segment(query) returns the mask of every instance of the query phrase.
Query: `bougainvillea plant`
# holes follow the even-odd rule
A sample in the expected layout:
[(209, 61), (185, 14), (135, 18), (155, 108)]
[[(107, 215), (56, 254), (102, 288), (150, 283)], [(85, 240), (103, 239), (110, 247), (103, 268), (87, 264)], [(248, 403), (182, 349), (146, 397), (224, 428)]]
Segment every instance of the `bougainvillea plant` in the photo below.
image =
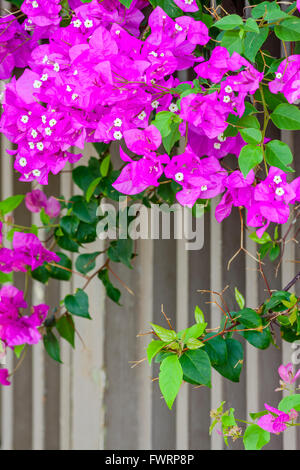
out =
[[(53, 359), (60, 362), (59, 336), (74, 346), (76, 316), (90, 318), (88, 296), (85, 291), (91, 280), (102, 282), (109, 297), (119, 304), (121, 292), (110, 282), (115, 275), (109, 263), (122, 263), (129, 267), (135, 255), (133, 240), (126, 233), (107, 244), (104, 250), (90, 253), (87, 246), (98, 238), (97, 227), (103, 216), (98, 210), (103, 199), (117, 201), (121, 195), (145, 205), (177, 202), (192, 209), (199, 202), (209, 207), (210, 199), (219, 198), (214, 215), (219, 224), (234, 211), (239, 211), (242, 227), (252, 228), (251, 237), (258, 245), (257, 262), (262, 273), (262, 259), (267, 255), (280, 265), (287, 235), (299, 219), (300, 177), (294, 173), (292, 150), (284, 141), (270, 139), (270, 125), (286, 131), (300, 131), (300, 1), (251, 1), (245, 9), (237, 1), (235, 10), (228, 12), (220, 1), (194, 0), (11, 0), (11, 11), (2, 11), (0, 22), (0, 79), (5, 80), (0, 130), (13, 145), (7, 151), (20, 178), (26, 185), (27, 196), (15, 195), (0, 202), (1, 237), (0, 245), (0, 336), (3, 354), (8, 347), (19, 357), (31, 346), (43, 339), (45, 349)], [(242, 294), (237, 291), (237, 312), (225, 308), (222, 322), (218, 329), (210, 329), (199, 306), (195, 311), (195, 325), (176, 333), (166, 316), (168, 328), (152, 324), (153, 340), (147, 348), (147, 360), (160, 363), (159, 387), (170, 409), (183, 382), (211, 387), (211, 367), (230, 380), (238, 383), (243, 363), (243, 348), (239, 336), (258, 349), (267, 349), (274, 340), (274, 328), (279, 326), (283, 340), (292, 342), (300, 338), (299, 300), (290, 290), (300, 277), (300, 273), (281, 290), (270, 292), (256, 309), (246, 308)], [(259, 420), (247, 428), (244, 437), (245, 448), (261, 448), (269, 439), (269, 432), (281, 432), (295, 422), (300, 405), (297, 394), (285, 399), (276, 408), (266, 405), (266, 411), (251, 417)], [(29, 277), (46, 284), (52, 279), (69, 281), (73, 272), (82, 276), (85, 283), (72, 295), (67, 295), (55, 309), (42, 305), (29, 306), (26, 297)], [(98, 156), (90, 159), (87, 165), (76, 164), (71, 175), (80, 192), (69, 200), (62, 195), (48, 198), (40, 188), (48, 184), (48, 174), (57, 175), (69, 164), (79, 163), (86, 143), (93, 143)], [(222, 425), (224, 438), (241, 436), (232, 410), (223, 411), (224, 402), (212, 415)], [(11, 213), (24, 202), (29, 211), (40, 214), (41, 224), (24, 227), (17, 225)], [(290, 384), (296, 379), (289, 364), (279, 369), (284, 384)], [(284, 53), (275, 57), (267, 48), (270, 35), (278, 41)], [(119, 143), (120, 162), (114, 167), (110, 158), (111, 142)], [(14, 272), (24, 272), (24, 293), (12, 285)], [(9, 385), (12, 371), (0, 369), (0, 383)], [(106, 258), (99, 270), (95, 264), (100, 255)], [(285, 233), (280, 233), (280, 225), (292, 221)], [(68, 252), (78, 254), (74, 268)]]

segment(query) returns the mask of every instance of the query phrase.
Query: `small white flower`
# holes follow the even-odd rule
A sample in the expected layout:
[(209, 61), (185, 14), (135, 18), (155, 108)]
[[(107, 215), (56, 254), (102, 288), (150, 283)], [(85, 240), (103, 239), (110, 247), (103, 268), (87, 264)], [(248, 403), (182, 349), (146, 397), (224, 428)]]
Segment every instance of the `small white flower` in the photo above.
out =
[(285, 192), (283, 189), (284, 188), (277, 188), (275, 192), (277, 196), (283, 196)]
[(60, 71), (60, 67), (58, 63), (56, 63), (53, 65), (53, 69), (55, 72), (59, 72)]
[(115, 119), (113, 124), (114, 124), (115, 127), (121, 127), (122, 125), (122, 120), (120, 118), (116, 118), (118, 119)]
[(47, 120), (46, 114), (45, 116), (44, 114), (41, 118), (42, 122), (45, 124)]
[(179, 172), (175, 174), (175, 180), (179, 182), (181, 182), (184, 178), (184, 174), (181, 172)]
[(72, 90), (70, 86), (68, 84), (66, 87), (66, 91), (68, 92), (72, 92)]
[(214, 142), (214, 148), (218, 150), (221, 148), (221, 144), (216, 142), (215, 144)]
[(41, 82), (42, 81), (44, 82), (48, 80), (48, 74), (43, 74), (41, 78)]
[(283, 73), (277, 72), (275, 75), (277, 79), (281, 79), (283, 75), (281, 74)]
[(160, 57), (164, 57), (165, 55), (166, 54), (162, 53), (161, 52)]
[(29, 142), (28, 144), (31, 150), (32, 150), (36, 147), (35, 146), (33, 142)]
[(24, 157), (19, 159), (19, 163), (21, 167), (25, 167), (27, 165), (27, 161)]
[(159, 55), (154, 51), (152, 51), (148, 54), (151, 55), (154, 57), (157, 57)]
[(29, 116), (33, 114), (32, 113), (31, 111), (28, 111), (28, 114)]
[(73, 21), (73, 26), (76, 28), (80, 28), (80, 27), (82, 24), (81, 20), (79, 19)]
[(206, 185), (202, 185), (204, 186), (201, 186), (201, 191), (207, 191), (207, 189), (208, 189)]
[(119, 131), (115, 131), (113, 135), (113, 137), (117, 140), (121, 140), (123, 136), (121, 132)]
[(39, 151), (43, 151), (44, 147), (44, 144), (42, 142), (38, 142), (37, 144), (37, 148)]
[(87, 20), (89, 19), (85, 20), (84, 25), (86, 28), (92, 28), (93, 26), (93, 21), (91, 20)]
[(151, 79), (150, 82), (153, 86), (156, 82), (156, 80), (155, 79)]
[(75, 70), (73, 73), (74, 76), (78, 75), (78, 70)]
[(42, 82), (38, 80), (35, 80), (33, 84), (33, 87), (36, 89), (40, 88), (42, 86)]
[(231, 101), (230, 97), (231, 96), (225, 95), (223, 99), (224, 104), (225, 103), (229, 103)]
[(21, 122), (25, 124), (28, 123), (29, 117), (30, 116), (24, 115), (21, 117)]
[(32, 172), (33, 175), (37, 177), (39, 177), (41, 173), (40, 170), (36, 169), (35, 168)]
[(165, 20), (166, 18), (165, 14), (163, 17), (162, 15), (162, 19)]
[(170, 112), (176, 112), (178, 111), (178, 107), (175, 103), (171, 103), (171, 105), (169, 107)]
[(220, 142), (224, 142), (228, 139), (222, 134), (221, 134), (217, 136), (217, 138), (219, 141)]
[(282, 182), (282, 179), (280, 175), (275, 175), (277, 176), (274, 176), (273, 180), (275, 184), (278, 184)]
[(232, 93), (233, 89), (232, 91), (231, 85), (230, 87), (229, 85), (225, 87), (225, 92), (228, 93)]
[(79, 95), (75, 93), (73, 93), (72, 96), (72, 100), (75, 101), (78, 97)]
[(45, 127), (45, 131), (46, 135), (51, 136), (52, 134), (52, 129), (51, 131), (50, 127), (47, 127), (46, 129)]
[(34, 8), (38, 8), (39, 6), (38, 2), (35, 0), (32, 2), (32, 7)]
[(157, 109), (159, 105), (159, 102), (156, 100), (152, 102), (151, 105), (153, 109)]
[(175, 29), (180, 32), (180, 31), (184, 30), (183, 29), (180, 25), (176, 23), (175, 25)]
[(138, 115), (138, 119), (143, 120), (145, 119), (147, 115), (146, 115), (145, 111), (143, 111)]
[(116, 30), (115, 33), (116, 35), (120, 35), (121, 31), (120, 30)]
[(54, 119), (51, 119), (49, 122), (50, 127), (54, 127), (57, 123), (58, 122)]
[(192, 5), (194, 1), (195, 0), (185, 0), (185, 4), (188, 5)]
[(31, 132), (31, 136), (34, 138), (36, 138), (38, 134), (36, 130), (34, 128)]
[(42, 61), (43, 64), (46, 64), (47, 63), (49, 58), (48, 55), (45, 55)]

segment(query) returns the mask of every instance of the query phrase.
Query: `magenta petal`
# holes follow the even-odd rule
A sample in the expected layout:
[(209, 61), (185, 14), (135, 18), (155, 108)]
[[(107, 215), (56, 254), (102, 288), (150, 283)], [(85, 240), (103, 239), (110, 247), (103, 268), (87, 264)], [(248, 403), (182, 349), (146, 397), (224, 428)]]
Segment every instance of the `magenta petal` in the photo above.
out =
[(5, 386), (9, 386), (12, 383), (8, 381), (8, 379), (9, 373), (7, 369), (0, 369), (0, 383)]

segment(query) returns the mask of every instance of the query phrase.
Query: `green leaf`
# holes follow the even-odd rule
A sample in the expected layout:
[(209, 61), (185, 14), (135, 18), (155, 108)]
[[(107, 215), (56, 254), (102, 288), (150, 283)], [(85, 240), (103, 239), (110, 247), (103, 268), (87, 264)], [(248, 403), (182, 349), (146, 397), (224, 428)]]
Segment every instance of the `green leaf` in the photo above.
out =
[(214, 26), (222, 30), (231, 30), (237, 27), (243, 26), (243, 22), (242, 18), (239, 15), (233, 14), (224, 17), (218, 21), (212, 26)]
[(27, 344), (24, 344), (20, 345), (14, 346), (14, 352), (17, 358), (19, 359), (26, 345)]
[(235, 298), (241, 310), (242, 309), (243, 309), (245, 305), (245, 300), (243, 296), (239, 291), (236, 286), (235, 289)]
[(248, 18), (244, 26), (245, 31), (253, 32), (257, 34), (259, 34), (260, 31), (258, 26), (256, 22), (253, 18)]
[(269, 432), (264, 430), (256, 424), (252, 424), (247, 427), (247, 428), (243, 437), (243, 441), (245, 448), (245, 450), (259, 450), (267, 444), (270, 440), (270, 434)]
[(283, 412), (287, 413), (288, 412), (292, 410), (290, 409), (295, 409), (296, 411), (300, 411), (300, 394), (294, 394), (285, 397), (281, 400), (278, 406), (278, 409)]
[(73, 215), (73, 216), (68, 215), (61, 218), (60, 223), (60, 227), (65, 234), (72, 238), (75, 238), (78, 227), (80, 222), (78, 218), (77, 217)]
[(86, 192), (86, 201), (89, 202), (94, 193), (96, 188), (102, 179), (102, 177), (99, 177), (97, 178), (91, 182)]
[(211, 363), (214, 367), (219, 365), (221, 366), (226, 364), (228, 359), (227, 348), (225, 340), (221, 336), (217, 336), (213, 337), (216, 333), (210, 333), (205, 336), (205, 341), (203, 350), (207, 351)]
[(284, 130), (300, 130), (300, 111), (295, 105), (287, 104), (279, 104), (271, 115), (271, 118), (273, 122), (279, 129)]
[(83, 254), (79, 255), (77, 259), (75, 264), (77, 271), (83, 274), (86, 274), (95, 268), (97, 256), (101, 253), (99, 252), (93, 252), (95, 253)]
[(56, 264), (62, 267), (62, 268), (48, 264), (45, 265), (46, 270), (47, 268), (48, 273), (51, 278), (56, 279), (63, 281), (68, 281), (71, 279), (72, 275), (72, 262), (70, 258), (65, 254), (61, 252), (56, 252), (56, 253), (60, 258), (60, 259)]
[(269, 32), (269, 28), (265, 27), (260, 29), (258, 35), (257, 32), (248, 32), (246, 35), (244, 42), (245, 49), (244, 54), (246, 58), (252, 62), (255, 62), (255, 59), (258, 52), (266, 40), (268, 36)]
[(263, 245), (268, 242), (272, 241), (270, 235), (266, 232), (265, 231), (261, 238), (258, 237), (255, 231), (248, 236), (253, 240), (253, 241), (259, 244)]
[(227, 355), (227, 362), (223, 365), (212, 365), (221, 375), (230, 380), (234, 382), (239, 382), (239, 379), (242, 368), (244, 353), (243, 348), (240, 342), (234, 339), (230, 338), (226, 338), (225, 343), (226, 341)]
[[(265, 328), (261, 331), (246, 331), (240, 332), (240, 335), (244, 338), (252, 345), (257, 348), (262, 350), (266, 349), (270, 346), (272, 337), (271, 338), (271, 333), (269, 328)], [(244, 329), (244, 325), (242, 325), (237, 327), (237, 329)]]
[(71, 315), (67, 314), (66, 314), (60, 318), (57, 322), (56, 324), (56, 328), (59, 332), (60, 336), (70, 343), (73, 348), (75, 347), (75, 327), (73, 319)]
[(266, 151), (266, 158), (267, 162), (270, 166), (274, 166), (286, 172), (293, 172), (294, 170), (286, 165), (292, 163), (293, 159), (293, 155), (288, 145), (282, 141), (276, 140), (272, 141), (267, 143), (265, 147)]
[(81, 289), (77, 289), (77, 292), (73, 295), (67, 295), (64, 300), (65, 308), (66, 306), (67, 311), (74, 315), (82, 317), (89, 319), (91, 319), (90, 315), (89, 314), (89, 302), (87, 294)]
[(186, 341), (191, 338), (199, 338), (203, 333), (207, 325), (207, 323), (196, 323), (191, 327), (178, 332), (177, 337), (178, 338), (184, 340), (182, 341)]
[(133, 0), (119, 0), (121, 4), (125, 6), (127, 9), (130, 8), (131, 4), (132, 4)]
[(274, 30), (276, 35), (280, 40), (285, 41), (300, 41), (300, 19), (294, 16), (293, 17), (289, 17), (285, 19), (278, 25), (276, 25)]
[(240, 37), (239, 31), (226, 31), (221, 41), (221, 46), (226, 48), (230, 54), (233, 54), (233, 52), (236, 52), (240, 54), (243, 54), (244, 50), (244, 41)]
[(12, 273), (6, 273), (0, 272), (0, 284), (4, 284), (8, 282), (12, 282), (13, 278), (13, 277)]
[(165, 12), (166, 14), (172, 18), (179, 17), (177, 16), (182, 16), (183, 14), (182, 10), (177, 6), (175, 4), (172, 0), (149, 0), (149, 1), (154, 8), (158, 6), (162, 8)]
[(246, 128), (240, 130), (241, 137), (242, 137), (244, 141), (250, 144), (259, 144), (262, 140), (262, 134), (260, 130), (252, 128)]
[(211, 387), (211, 366), (208, 354), (202, 349), (195, 350), (190, 350), (185, 352), (180, 358), (180, 362), (183, 372), (183, 380), (193, 384), (202, 385), (209, 387)]
[(204, 343), (195, 338), (190, 338), (186, 341), (186, 345), (189, 350), (194, 350), (199, 349), (199, 348), (204, 346)]
[(15, 196), (11, 196), (0, 202), (0, 212), (2, 212), (4, 214), (10, 213), (18, 207), (24, 199), (25, 196), (23, 195), (13, 195)]
[(245, 308), (234, 314), (234, 318), (240, 323), (244, 325), (247, 328), (256, 328), (261, 326), (262, 324), (262, 320), (260, 316), (252, 309), (248, 308)]
[(108, 257), (114, 262), (121, 262), (125, 265), (130, 268), (132, 268), (131, 263), (132, 256), (133, 250), (133, 240), (129, 238), (125, 239), (119, 239), (116, 241), (111, 242), (110, 246), (107, 253)]
[(168, 154), (170, 155), (172, 149), (176, 142), (180, 140), (181, 136), (180, 132), (179, 131), (179, 123), (173, 122), (172, 122), (170, 126), (170, 131), (168, 135), (162, 138), (162, 141), (165, 149)]
[(47, 332), (47, 334), (43, 336), (43, 341), (45, 349), (49, 356), (57, 362), (62, 363), (60, 356), (60, 347), (58, 339), (56, 337), (50, 329)]
[(252, 145), (248, 144), (242, 148), (238, 160), (240, 168), (245, 178), (247, 176), (251, 169), (255, 168), (260, 163), (263, 161), (263, 151), (261, 147), (259, 146)]
[(151, 365), (152, 360), (157, 354), (167, 343), (163, 341), (153, 340), (149, 343), (149, 344), (147, 348), (147, 356), (149, 364)]
[(154, 331), (157, 335), (162, 341), (170, 343), (176, 339), (176, 332), (173, 330), (169, 330), (162, 327), (161, 326), (150, 323)]
[(182, 381), (183, 377), (183, 373), (181, 365), (177, 356), (176, 355), (172, 355), (165, 358), (160, 365), (159, 382), (160, 389), (168, 407), (171, 409), (175, 399), (179, 391)]
[(98, 273), (98, 277), (102, 282), (106, 290), (106, 293), (109, 298), (118, 304), (121, 296), (121, 294), (120, 290), (115, 287), (114, 286), (110, 281), (108, 271), (108, 269), (103, 269)]
[(103, 177), (106, 177), (109, 171), (111, 158), (110, 155), (107, 155), (103, 160), (101, 163), (100, 168), (100, 172)]
[(203, 324), (201, 323), (205, 323), (205, 319), (204, 315), (202, 311), (199, 307), (200, 306), (196, 306), (195, 309), (195, 310), (194, 314), (196, 323)]
[(73, 210), (73, 214), (77, 216), (79, 220), (80, 220), (86, 223), (94, 223), (97, 219), (97, 210), (98, 206), (96, 201), (93, 200), (88, 202), (86, 201), (82, 198), (81, 200), (76, 200), (72, 206)]

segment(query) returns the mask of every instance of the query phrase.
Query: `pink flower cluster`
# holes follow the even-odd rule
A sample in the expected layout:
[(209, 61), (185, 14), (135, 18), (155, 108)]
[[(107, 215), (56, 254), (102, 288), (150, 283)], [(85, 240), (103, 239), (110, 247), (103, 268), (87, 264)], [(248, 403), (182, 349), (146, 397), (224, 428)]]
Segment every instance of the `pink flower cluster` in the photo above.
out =
[(46, 214), (51, 218), (57, 217), (60, 213), (61, 208), (59, 202), (56, 198), (52, 196), (49, 199), (42, 190), (36, 189), (26, 194), (25, 201), (26, 206), (28, 210), (34, 213), (40, 212), (44, 208)]
[[(15, 272), (20, 271), (25, 272), (29, 266), (33, 271), (46, 262), (59, 262), (60, 259), (58, 255), (46, 249), (35, 234), (29, 233), (15, 232), (13, 239), (13, 248), (0, 247), (0, 270), (5, 273)], [(0, 240), (2, 243), (2, 235)]]
[[(13, 348), (16, 346), (26, 344), (37, 344), (42, 337), (38, 329), (44, 321), (49, 310), (49, 306), (42, 304), (32, 307), (31, 315), (24, 315), (22, 310), (29, 307), (24, 298), (23, 292), (10, 285), (5, 285), (0, 291), (0, 338), (2, 346)], [(27, 268), (34, 270), (40, 266), (45, 262), (58, 261), (61, 259), (56, 254), (46, 249), (34, 234), (28, 233), (14, 232), (13, 245), (12, 249), (6, 248), (2, 246), (2, 223), (0, 223), (0, 270), (5, 273), (15, 272), (19, 271), (26, 272)], [(0, 369), (0, 383), (4, 385), (9, 385), (7, 369)]]
[[(128, 11), (117, 1), (93, 2), (76, 7), (70, 26), (58, 28), (55, 24), (48, 28), (49, 42), (35, 47), (28, 62), (29, 66), (20, 78), (14, 79), (7, 85), (3, 105), (4, 111), (1, 121), (1, 131), (19, 148), (11, 153), (15, 156), (15, 167), (21, 174), (21, 181), (37, 180), (40, 184), (47, 184), (49, 171), (56, 175), (68, 162), (75, 163), (82, 155), (68, 152), (71, 146), (83, 149), (85, 142), (121, 140), (126, 130), (146, 128), (153, 109), (162, 110), (174, 107), (171, 90), (180, 82), (171, 76), (176, 71), (188, 68), (198, 60), (193, 54), (197, 45), (204, 45), (209, 41), (208, 30), (204, 24), (189, 17), (182, 17), (172, 21), (161, 8), (156, 8), (149, 18), (151, 33), (145, 40), (138, 39), (140, 22), (144, 19), (140, 9), (146, 3), (142, 1), (133, 2)], [(32, 37), (41, 36), (37, 29), (42, 27), (38, 18), (51, 18), (50, 12), (37, 0), (38, 7), (30, 7), (30, 18), (36, 25)]]
[[(277, 434), (286, 430), (287, 428), (287, 423), (291, 424), (290, 423), (296, 420), (298, 416), (298, 412), (293, 409), (288, 413), (283, 412), (265, 403), (265, 407), (268, 413), (261, 417), (259, 419), (257, 424), (263, 429), (269, 432)], [(300, 368), (295, 375), (293, 372), (293, 366), (290, 362), (286, 366), (282, 364), (278, 369), (278, 372), (284, 384), (290, 385), (296, 382), (296, 381), (300, 375)]]
[(0, 18), (0, 33), (1, 37), (0, 52), (0, 79), (7, 79), (11, 77), (12, 72), (15, 67), (23, 68), (27, 66), (34, 44), (31, 38), (22, 25), (20, 25), (14, 15), (9, 15)]

